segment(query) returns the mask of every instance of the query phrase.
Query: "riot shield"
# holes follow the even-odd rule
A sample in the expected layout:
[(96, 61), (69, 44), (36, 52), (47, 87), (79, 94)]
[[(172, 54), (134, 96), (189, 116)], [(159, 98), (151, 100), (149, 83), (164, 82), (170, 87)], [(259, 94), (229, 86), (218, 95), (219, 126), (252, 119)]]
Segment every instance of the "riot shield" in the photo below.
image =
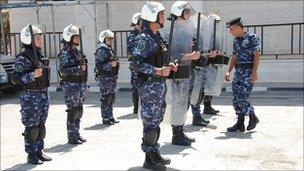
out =
[[(203, 40), (204, 41), (203, 45), (205, 49), (213, 50), (217, 50), (221, 52), (223, 57), (228, 58), (223, 54), (226, 50), (226, 44), (225, 40), (226, 36), (226, 28), (223, 22), (220, 21), (218, 16), (212, 14), (207, 17), (206, 24), (206, 28), (204, 33), (205, 37)], [(221, 62), (217, 63), (213, 63), (216, 60), (212, 59), (214, 61), (208, 63), (205, 69), (206, 74), (205, 87), (205, 95), (215, 96), (219, 96), (224, 82), (224, 74), (226, 70), (226, 66), (224, 63), (228, 64), (226, 59), (222, 64)], [(220, 59), (217, 55), (216, 59)]]
[(166, 81), (167, 85), (166, 104), (167, 102), (166, 112), (164, 120), (168, 122), (173, 125), (181, 125), (185, 123), (186, 119), (186, 115), (188, 107), (190, 82), (190, 78), (191, 62), (190, 60), (184, 60), (185, 54), (192, 53), (192, 39), (194, 35), (195, 30), (193, 26), (192, 21), (188, 20), (176, 20), (174, 27), (174, 33), (172, 38), (171, 53), (171, 57), (170, 61), (173, 62), (177, 60), (181, 60), (178, 69), (184, 77), (179, 77), (178, 73), (174, 79), (169, 79)]

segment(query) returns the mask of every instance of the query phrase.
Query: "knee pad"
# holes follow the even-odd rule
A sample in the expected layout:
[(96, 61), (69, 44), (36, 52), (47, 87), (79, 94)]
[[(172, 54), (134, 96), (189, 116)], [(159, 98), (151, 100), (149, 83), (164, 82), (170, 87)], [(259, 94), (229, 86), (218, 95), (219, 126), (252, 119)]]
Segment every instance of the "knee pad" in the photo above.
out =
[(36, 141), (38, 137), (39, 131), (39, 126), (34, 126), (30, 127), (26, 127), (25, 130), (24, 135), (25, 139), (32, 141)]
[(40, 123), (39, 126), (39, 130), (38, 139), (44, 139), (46, 135), (46, 130), (45, 123)]
[(78, 117), (79, 113), (78, 115), (78, 107), (76, 107), (66, 110), (67, 112), (67, 120), (70, 121), (74, 122)]
[(115, 98), (115, 93), (112, 93), (107, 96), (107, 100), (106, 100), (108, 105), (111, 106), (114, 104), (115, 100), (116, 96)]
[(144, 135), (143, 140), (144, 144), (148, 145), (152, 145), (156, 144), (158, 139), (159, 131), (157, 128), (153, 129), (147, 129), (147, 127), (144, 131)]
[(77, 119), (81, 119), (83, 115), (83, 106), (78, 106), (78, 114)]

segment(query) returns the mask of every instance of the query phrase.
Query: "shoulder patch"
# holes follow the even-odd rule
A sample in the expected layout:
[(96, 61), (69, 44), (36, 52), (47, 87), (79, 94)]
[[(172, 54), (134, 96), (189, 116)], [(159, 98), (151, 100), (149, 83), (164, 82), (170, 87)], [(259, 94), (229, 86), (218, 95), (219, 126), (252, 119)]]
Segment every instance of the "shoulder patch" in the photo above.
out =
[(146, 42), (142, 40), (140, 40), (137, 44), (137, 48), (140, 50), (144, 50), (146, 47)]

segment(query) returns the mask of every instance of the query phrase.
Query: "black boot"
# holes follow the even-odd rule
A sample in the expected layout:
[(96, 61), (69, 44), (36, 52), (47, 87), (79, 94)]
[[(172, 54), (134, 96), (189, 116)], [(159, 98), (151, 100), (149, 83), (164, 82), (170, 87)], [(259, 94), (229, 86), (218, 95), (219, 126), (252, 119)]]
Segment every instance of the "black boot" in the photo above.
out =
[(191, 144), (193, 141), (192, 139), (192, 141), (187, 137), (186, 136), (183, 131), (183, 126), (173, 126), (172, 129), (173, 130), (172, 143), (174, 145), (187, 146), (191, 146)]
[(204, 114), (215, 115), (218, 113), (219, 113), (219, 111), (212, 108), (211, 104), (213, 96), (207, 96), (207, 94), (204, 98), (204, 112), (203, 112)]
[[(82, 118), (83, 114), (83, 106), (79, 106), (78, 109), (78, 116), (75, 122), (78, 129), (79, 132), (81, 119)], [(86, 139), (81, 136), (80, 135), (78, 131), (78, 140), (82, 142), (82, 143), (86, 142)]]
[[(156, 154), (154, 154), (157, 159), (164, 165), (167, 165), (171, 163), (171, 160), (167, 158), (162, 157), (159, 152), (158, 150), (157, 152), (153, 152)], [(157, 127), (157, 136), (156, 141), (157, 143), (160, 136), (160, 127)]]
[(255, 128), (256, 126), (259, 122), (259, 120), (255, 114), (254, 113), (248, 116), (250, 117), (249, 122), (249, 123), (247, 127), (247, 131), (249, 131)]
[(143, 165), (143, 168), (154, 170), (166, 170), (166, 166), (159, 161), (156, 157), (154, 152), (149, 152), (147, 153), (146, 154), (145, 161)]
[(113, 123), (115, 124), (118, 123), (120, 122), (116, 120), (117, 119), (112, 118), (110, 119), (109, 120)]
[(158, 159), (159, 162), (164, 165), (167, 165), (171, 163), (171, 160), (167, 158), (162, 157), (159, 152), (158, 150), (158, 152), (154, 152), (155, 158)]
[(193, 115), (193, 120), (192, 125), (197, 126), (203, 126), (203, 127), (207, 126), (210, 122), (211, 121), (204, 120), (202, 116), (200, 115), (195, 115), (194, 117)]
[(236, 124), (231, 127), (227, 128), (227, 131), (230, 132), (237, 132), (235, 131), (243, 132), (245, 131), (244, 118), (244, 116), (238, 116), (238, 119)]
[(106, 118), (102, 119), (103, 124), (106, 125), (114, 125), (114, 124), (110, 119)]
[(28, 153), (27, 160), (28, 163), (37, 165), (42, 164), (43, 164), (43, 161), (42, 161), (38, 158), (37, 153)]
[(217, 113), (211, 106), (211, 101), (205, 101), (204, 104), (204, 109), (203, 114), (214, 115), (218, 114)]
[(79, 136), (78, 139), (80, 141), (83, 143), (86, 142), (86, 139), (81, 136)]
[(42, 151), (38, 151), (37, 153), (37, 157), (42, 161), (50, 161), (53, 159), (45, 155)]
[[(143, 167), (147, 169), (158, 170), (165, 170), (166, 167), (157, 156), (156, 153), (158, 153), (158, 149), (157, 151), (146, 152), (146, 156), (145, 161), (143, 165)], [(159, 137), (160, 130), (159, 127), (158, 128), (152, 129), (150, 129), (144, 128), (143, 141), (143, 145), (148, 146), (155, 146)]]
[[(82, 144), (82, 141), (78, 140), (78, 136), (79, 136), (77, 132), (76, 134), (74, 129), (78, 129), (77, 122), (76, 122), (79, 115), (78, 108), (79, 107), (76, 107), (66, 110), (67, 112), (67, 120), (68, 142), (70, 144)], [(72, 127), (75, 125), (75, 128)]]
[(71, 138), (71, 136), (69, 136), (68, 139), (68, 143), (70, 144), (74, 144), (79, 145), (77, 144), (82, 144), (83, 142), (78, 139), (80, 138)]

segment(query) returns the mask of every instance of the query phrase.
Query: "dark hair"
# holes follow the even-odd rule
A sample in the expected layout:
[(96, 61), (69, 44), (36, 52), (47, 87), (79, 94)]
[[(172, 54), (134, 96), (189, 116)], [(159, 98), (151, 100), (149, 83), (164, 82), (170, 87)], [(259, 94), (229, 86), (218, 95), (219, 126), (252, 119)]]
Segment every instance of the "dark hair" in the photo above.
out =
[(238, 27), (244, 28), (243, 24), (241, 23), (237, 23), (234, 25), (240, 26)]

